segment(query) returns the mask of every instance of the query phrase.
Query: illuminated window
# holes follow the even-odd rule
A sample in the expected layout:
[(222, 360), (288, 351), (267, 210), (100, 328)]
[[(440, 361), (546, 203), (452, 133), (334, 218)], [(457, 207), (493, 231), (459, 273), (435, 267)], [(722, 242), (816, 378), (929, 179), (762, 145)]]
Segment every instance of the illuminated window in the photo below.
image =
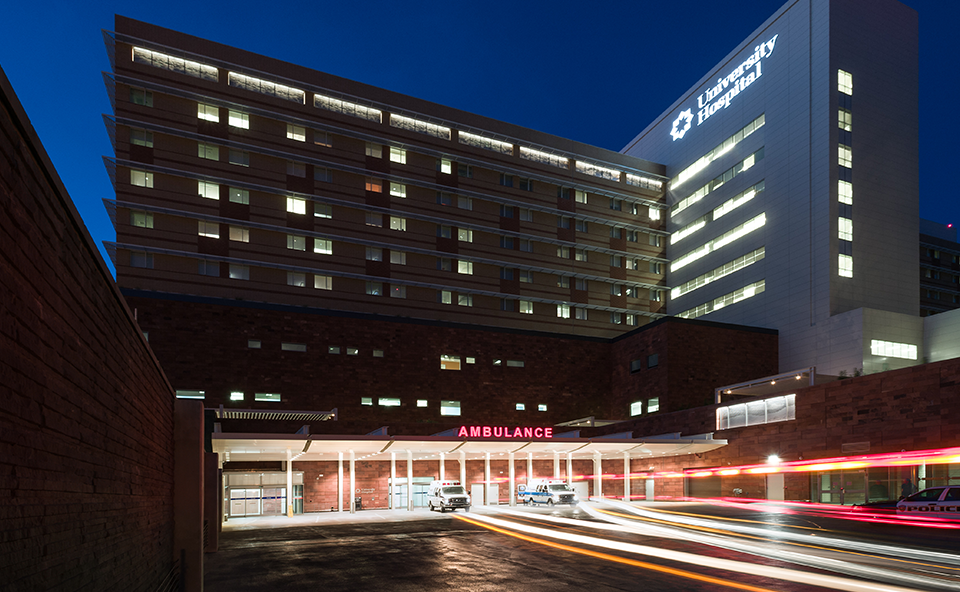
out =
[(458, 263), (458, 273), (462, 274), (473, 275), (473, 262), (469, 261), (459, 260)]
[(842, 240), (851, 241), (853, 240), (853, 222), (850, 218), (840, 217), (838, 220), (838, 238)]
[(202, 103), (198, 103), (198, 119), (219, 123), (219, 108), (214, 105), (210, 105)]
[(390, 114), (390, 126), (449, 140), (451, 136), (451, 130), (449, 128), (421, 120), (394, 114)]
[(658, 220), (662, 217), (659, 209), (652, 206), (648, 207), (648, 216), (650, 220)]
[(575, 249), (575, 260), (584, 262), (588, 260), (587, 252), (583, 249)]
[(621, 171), (604, 167), (594, 164), (580, 161), (576, 161), (576, 171), (580, 173), (614, 181), (620, 181)]
[(469, 294), (458, 294), (458, 305), (460, 306), (473, 307), (473, 296)]
[(201, 236), (210, 238), (219, 239), (219, 224), (214, 222), (208, 222), (200, 220), (198, 223), (198, 235)]
[(314, 288), (324, 290), (332, 290), (332, 277), (323, 275), (314, 275)]
[(507, 364), (506, 362), (507, 367), (510, 367), (521, 368), (525, 366), (525, 362), (524, 361), (516, 360), (507, 360)]
[(289, 213), (304, 215), (306, 211), (306, 200), (298, 198), (291, 197), (287, 197), (286, 202), (286, 211)]
[(570, 318), (570, 304), (557, 304), (556, 311), (557, 317), (565, 319)]
[(245, 280), (249, 280), (249, 266), (243, 265), (234, 264), (230, 264), (229, 269), (229, 278), (232, 279)]
[(320, 218), (332, 219), (332, 206), (324, 204), (314, 203), (314, 216)]
[(469, 242), (467, 243), (473, 242), (473, 231), (469, 229), (458, 228), (458, 240), (462, 242)]
[(400, 285), (395, 286), (391, 286), (390, 291), (390, 297), (395, 298), (399, 298), (403, 299), (406, 298), (406, 286)]
[(229, 226), (229, 240), (237, 242), (249, 243), (249, 229), (244, 228), (235, 226)]
[(245, 205), (249, 205), (249, 192), (248, 190), (230, 187), (228, 192), (229, 194), (229, 201), (232, 203), (236, 203)]
[[(691, 165), (679, 173), (675, 178), (671, 180), (671, 188), (675, 190), (682, 184), (694, 176), (701, 171), (712, 162), (728, 152), (737, 144), (765, 124), (765, 115), (761, 114), (758, 118), (748, 124), (743, 128), (725, 140)], [(683, 209), (679, 208), (675, 212)]]
[(443, 174), (452, 174), (452, 161), (448, 159), (439, 159), (437, 162), (437, 170)]
[(255, 393), (255, 401), (270, 402), (281, 402), (281, 393)]
[(853, 256), (841, 254), (838, 257), (838, 272), (841, 277), (853, 278)]
[(199, 390), (186, 390), (178, 389), (174, 392), (177, 398), (190, 399), (204, 399), (205, 395), (205, 391)]
[(287, 249), (301, 251), (305, 251), (305, 247), (306, 241), (305, 237), (301, 236), (291, 235), (286, 236)]
[(245, 129), (249, 129), (249, 115), (247, 114), (232, 110), (229, 110), (228, 117), (228, 122), (229, 126)]
[(154, 184), (154, 179), (153, 174), (154, 173), (136, 170), (130, 170), (130, 183), (131, 185), (149, 188), (153, 188)]
[(341, 353), (341, 348), (338, 346), (329, 346), (328, 349), (328, 354), (332, 354), (337, 355)]
[(557, 257), (564, 259), (569, 259), (570, 257), (571, 251), (570, 247), (564, 246), (560, 246), (562, 247), (557, 247)]
[(289, 101), (296, 102), (301, 104), (305, 104), (305, 92), (302, 90), (266, 80), (245, 75), (234, 72), (229, 72), (228, 81), (229, 86), (247, 90)]
[(534, 275), (532, 270), (518, 270), (519, 281), (522, 283), (534, 283)]
[(458, 131), (458, 139), (459, 143), (471, 146), (485, 149), (509, 155), (513, 153), (513, 144), (492, 139), (463, 131)]
[(517, 410), (521, 411), (525, 410), (525, 404), (521, 403), (516, 403), (515, 408)]
[(233, 401), (243, 401), (244, 399), (244, 393), (242, 392), (236, 392), (236, 391), (230, 393), (230, 400)]
[(406, 164), (406, 150), (395, 147), (390, 147), (390, 161), (400, 164)]
[(702, 287), (715, 280), (725, 277), (765, 258), (765, 248), (762, 247), (743, 256), (728, 262), (698, 277), (672, 289), (670, 297), (674, 299)]
[(366, 213), (365, 218), (365, 225), (375, 227), (382, 227), (383, 215), (378, 213)]
[(401, 406), (401, 401), (399, 398), (389, 397), (379, 397), (378, 400), (378, 406), (384, 406), (397, 407)]
[(366, 247), (365, 252), (365, 256), (366, 260), (371, 261), (383, 261), (382, 250), (381, 248), (371, 247)]
[(373, 401), (372, 397), (361, 397), (361, 405), (366, 406), (371, 406), (373, 405)]
[(704, 244), (700, 247), (677, 258), (670, 265), (670, 271), (676, 271), (689, 264), (700, 259), (708, 254), (721, 248), (764, 226), (766, 221), (765, 214), (763, 213), (740, 225), (717, 238)]
[(575, 201), (579, 203), (587, 204), (588, 200), (587, 193), (583, 191), (579, 190), (575, 190)]
[[(521, 146), (520, 149), (520, 158), (550, 165), (564, 169), (568, 168), (569, 162), (567, 158), (557, 155)], [(564, 198), (569, 200), (569, 197)]]
[(716, 409), (716, 422), (717, 430), (723, 430), (778, 422), (795, 420), (796, 416), (795, 394), (782, 396), (725, 406)]
[(838, 165), (848, 168), (852, 168), (852, 148), (844, 144), (838, 144)]
[(406, 198), (406, 186), (403, 184), (394, 182), (390, 182), (389, 189), (390, 195), (396, 197), (402, 198)]
[(659, 397), (654, 397), (656, 398), (651, 398), (647, 400), (647, 412), (650, 413), (657, 412), (659, 409)]
[(848, 205), (853, 205), (853, 186), (850, 182), (842, 180), (838, 180), (838, 202)]
[(138, 105), (149, 107), (153, 107), (153, 97), (152, 92), (144, 89), (136, 88), (130, 88), (129, 98), (131, 103)]
[(382, 193), (382, 181), (379, 179), (370, 178), (368, 177), (365, 181), (365, 190), (368, 191), (378, 193)]
[(287, 285), (295, 287), (306, 287), (306, 281), (305, 274), (301, 273), (293, 272), (287, 272)]
[(575, 308), (574, 311), (576, 320), (588, 320), (588, 313), (587, 309), (583, 308)]
[(199, 197), (216, 200), (219, 200), (219, 184), (202, 181), (198, 181), (198, 193)]
[(367, 295), (380, 296), (383, 294), (382, 283), (378, 282), (367, 281), (365, 285), (365, 290)]
[(538, 411), (542, 412), (546, 412), (547, 410), (547, 405), (545, 404), (538, 404)]
[(382, 114), (380, 110), (348, 101), (326, 96), (319, 94), (314, 94), (314, 106), (319, 108), (346, 115), (360, 118), (378, 123), (382, 122)]
[(154, 223), (153, 214), (149, 212), (137, 211), (130, 211), (130, 222), (131, 226), (150, 229), (154, 228)]
[(914, 360), (918, 360), (918, 347), (912, 344), (892, 342), (877, 340), (871, 340), (871, 354), (877, 356)]
[(522, 314), (533, 314), (534, 310), (533, 309), (533, 301), (519, 300), (519, 312)]
[(427, 407), (428, 405), (428, 400), (418, 399), (417, 402), (417, 407)]
[(406, 265), (406, 253), (401, 251), (391, 250), (390, 253), (390, 263), (400, 265)]
[(133, 62), (144, 64), (214, 82), (218, 80), (218, 69), (212, 66), (141, 48), (135, 47), (133, 51)]
[(852, 96), (853, 92), (853, 85), (852, 74), (842, 70), (838, 70), (838, 90), (842, 93)]
[(852, 112), (846, 109), (840, 108), (838, 112), (838, 119), (839, 129), (850, 132), (852, 129)]
[(132, 128), (130, 131), (130, 144), (153, 148), (153, 133), (149, 131), (141, 129)]
[(332, 247), (332, 240), (323, 238), (314, 238), (314, 250), (313, 248), (315, 254), (331, 255), (333, 254)]
[(406, 231), (406, 219), (401, 217), (391, 216), (390, 218), (389, 227), (391, 230)]
[(643, 405), (642, 401), (639, 401), (631, 403), (630, 408), (630, 416), (634, 416), (641, 415), (643, 411)]
[(440, 405), (440, 414), (443, 416), (459, 416), (461, 413), (461, 408), (460, 401), (445, 401), (441, 400)]
[(761, 280), (753, 283), (715, 299), (688, 310), (675, 315), (682, 318), (696, 318), (727, 306), (755, 296), (765, 291), (765, 280)]
[(446, 355), (440, 355), (440, 370), (454, 370), (458, 371), (461, 370), (461, 360), (460, 356)]
[[(724, 202), (713, 210), (712, 217), (714, 221), (736, 209), (752, 200), (757, 195), (765, 190), (765, 181), (762, 181), (749, 188), (741, 192)], [(674, 242), (671, 237), (671, 244)], [(707, 219), (705, 216), (703, 219)]]
[(300, 126), (288, 123), (286, 126), (286, 135), (287, 139), (289, 139), (301, 142), (306, 142), (306, 137), (305, 128)]
[(438, 292), (438, 302), (442, 304), (452, 304), (452, 291), (443, 290)]
[(297, 177), (304, 178), (306, 175), (306, 167), (305, 163), (298, 162), (294, 161), (287, 161), (287, 175)]

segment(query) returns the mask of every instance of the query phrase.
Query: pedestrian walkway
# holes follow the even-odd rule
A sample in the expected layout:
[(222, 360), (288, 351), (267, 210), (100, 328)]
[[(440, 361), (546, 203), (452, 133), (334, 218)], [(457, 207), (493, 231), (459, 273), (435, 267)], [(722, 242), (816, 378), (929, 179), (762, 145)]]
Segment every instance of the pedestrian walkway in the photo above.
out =
[[(401, 509), (392, 510), (386, 509), (360, 510), (352, 514), (348, 512), (316, 512), (296, 515), (291, 517), (281, 515), (261, 516), (238, 518), (231, 518), (223, 524), (223, 532), (263, 529), (283, 528), (322, 525), (335, 525), (378, 522), (400, 522), (414, 520), (427, 520), (435, 518), (448, 517), (450, 512), (444, 513), (432, 511), (426, 508), (416, 508), (412, 511)], [(461, 509), (455, 513), (463, 513)]]

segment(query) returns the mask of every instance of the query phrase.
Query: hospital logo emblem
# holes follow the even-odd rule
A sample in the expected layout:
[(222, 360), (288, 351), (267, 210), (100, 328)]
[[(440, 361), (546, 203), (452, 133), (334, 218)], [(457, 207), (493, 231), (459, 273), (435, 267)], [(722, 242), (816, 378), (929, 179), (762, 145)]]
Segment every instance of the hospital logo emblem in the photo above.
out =
[(674, 122), (670, 133), (674, 141), (682, 139), (685, 134), (691, 127), (693, 117), (690, 109), (686, 109), (680, 113)]

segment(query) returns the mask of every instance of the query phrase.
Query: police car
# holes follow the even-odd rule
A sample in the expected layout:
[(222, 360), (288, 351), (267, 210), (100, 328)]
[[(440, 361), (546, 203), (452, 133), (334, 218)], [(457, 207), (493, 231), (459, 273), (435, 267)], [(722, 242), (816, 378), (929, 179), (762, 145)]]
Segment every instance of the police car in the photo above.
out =
[(924, 489), (901, 500), (897, 504), (897, 514), (903, 516), (931, 516), (943, 518), (960, 519), (960, 486), (944, 486)]

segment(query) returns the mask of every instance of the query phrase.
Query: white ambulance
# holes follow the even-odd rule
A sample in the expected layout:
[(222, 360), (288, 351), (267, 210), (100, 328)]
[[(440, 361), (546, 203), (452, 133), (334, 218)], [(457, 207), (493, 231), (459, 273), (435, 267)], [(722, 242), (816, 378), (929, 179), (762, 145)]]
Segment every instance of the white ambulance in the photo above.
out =
[(541, 504), (545, 505), (566, 504), (576, 505), (579, 501), (577, 495), (563, 480), (549, 479), (533, 479), (524, 486), (522, 484), (518, 489), (518, 496), (524, 504)]
[(443, 513), (448, 509), (453, 510), (461, 508), (468, 512), (471, 504), (471, 498), (459, 481), (451, 480), (435, 480), (431, 482), (428, 491), (428, 506), (431, 511), (438, 509)]

